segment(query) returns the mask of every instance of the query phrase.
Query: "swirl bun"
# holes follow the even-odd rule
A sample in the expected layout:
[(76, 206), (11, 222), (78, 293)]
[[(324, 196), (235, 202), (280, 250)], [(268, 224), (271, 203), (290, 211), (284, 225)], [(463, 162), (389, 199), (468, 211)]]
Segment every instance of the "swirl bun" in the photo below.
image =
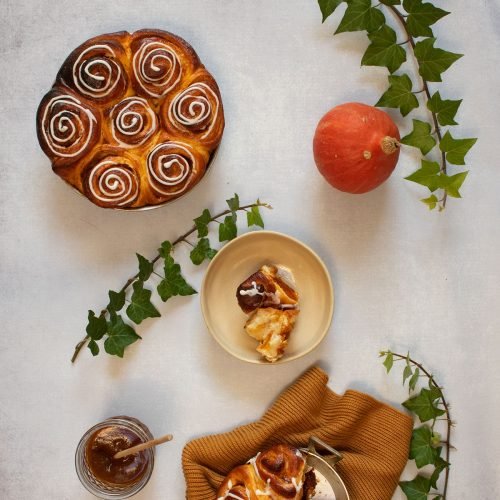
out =
[[(175, 35), (159, 30), (141, 30), (132, 34), (122, 32), (94, 37), (75, 49), (62, 65), (52, 89), (41, 101), (37, 115), (37, 129), (40, 145), (52, 162), (54, 171), (98, 206), (109, 208), (132, 209), (163, 204), (189, 191), (203, 176), (221, 138), (224, 126), (224, 118), (220, 94), (215, 81), (206, 70), (190, 45)], [(172, 124), (167, 112), (171, 103), (172, 107)]]
[(92, 198), (97, 205), (104, 207), (114, 206), (123, 207), (127, 207), (133, 204), (137, 198), (140, 190), (140, 178), (138, 174), (130, 161), (121, 156), (109, 156), (101, 159), (90, 165), (83, 174), (84, 189), (87, 196)]
[[(304, 500), (312, 497), (315, 484), (314, 472), (307, 469), (306, 461), (300, 451), (288, 445), (278, 444), (263, 452), (259, 453), (246, 464), (238, 466), (229, 472), (217, 491), (217, 500), (223, 500), (237, 498), (243, 500), (259, 500), (269, 499), (280, 500), (284, 499), (297, 500)], [(305, 489), (306, 476), (309, 476), (308, 485)]]
[(57, 91), (50, 91), (42, 100), (38, 110), (37, 124), (37, 132), (39, 141), (43, 150), (47, 156), (52, 157), (55, 165), (72, 163), (82, 157), (96, 145), (99, 135), (99, 125), (98, 114), (85, 102), (68, 93), (64, 93)]

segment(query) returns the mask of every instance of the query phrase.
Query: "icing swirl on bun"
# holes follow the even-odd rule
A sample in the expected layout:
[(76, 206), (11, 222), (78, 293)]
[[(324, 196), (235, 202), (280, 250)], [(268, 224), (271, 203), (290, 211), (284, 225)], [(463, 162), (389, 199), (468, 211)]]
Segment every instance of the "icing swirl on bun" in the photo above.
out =
[(181, 79), (182, 71), (182, 67), (177, 54), (173, 47), (161, 41), (144, 40), (146, 41), (134, 55), (133, 60), (133, 69), (135, 77), (142, 90), (152, 97), (158, 98), (163, 96), (176, 86)]
[(198, 158), (195, 155), (192, 147), (187, 144), (179, 142), (168, 142), (157, 145), (150, 153), (147, 160), (147, 169), (149, 181), (154, 190), (160, 195), (170, 196), (174, 195), (178, 195), (184, 191), (190, 186), (200, 167)]
[(105, 207), (111, 206), (126, 207), (132, 204), (136, 199), (139, 193), (140, 181), (139, 177), (136, 171), (128, 162), (124, 157), (106, 157), (90, 167), (86, 173), (86, 179), (84, 183), (87, 194), (96, 204)]
[(70, 95), (49, 93), (40, 106), (38, 113), (38, 133), (41, 144), (45, 152), (53, 154), (56, 158), (71, 161), (83, 156), (94, 144), (98, 128), (96, 117), (90, 108), (80, 100)]
[(73, 82), (78, 91), (87, 96), (95, 99), (110, 100), (120, 96), (124, 93), (127, 84), (125, 72), (114, 49), (108, 44), (95, 44), (84, 49), (78, 56), (72, 66), (72, 74)]
[(125, 99), (116, 105), (111, 111), (111, 130), (114, 140), (123, 147), (128, 148), (140, 145), (146, 142), (149, 138), (157, 129), (157, 118), (155, 113), (148, 104), (147, 100), (139, 97), (131, 97)]

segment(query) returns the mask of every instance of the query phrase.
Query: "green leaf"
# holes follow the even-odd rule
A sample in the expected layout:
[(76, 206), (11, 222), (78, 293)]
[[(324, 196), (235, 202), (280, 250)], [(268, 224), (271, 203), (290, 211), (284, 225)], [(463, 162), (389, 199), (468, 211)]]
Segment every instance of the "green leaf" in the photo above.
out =
[(236, 216), (237, 215), (233, 214), (225, 217), (224, 222), (219, 225), (219, 242), (228, 241), (234, 239), (237, 235)]
[(208, 209), (204, 209), (202, 213), (199, 217), (195, 218), (194, 221), (196, 227), (198, 231), (197, 235), (199, 239), (208, 235), (208, 225), (211, 221), (212, 217)]
[(417, 415), (422, 423), (435, 418), (444, 414), (444, 410), (437, 407), (433, 402), (438, 398), (433, 391), (423, 387), (418, 395), (409, 399), (402, 403), (404, 407)]
[(200, 265), (205, 259), (212, 259), (216, 254), (218, 252), (210, 247), (210, 241), (206, 238), (201, 238), (198, 242), (196, 246), (194, 247), (190, 253), (190, 257), (192, 262), (196, 265)]
[(169, 255), (165, 256), (164, 268), (165, 278), (160, 283), (157, 288), (157, 290), (162, 300), (165, 302), (172, 297), (178, 295), (185, 296), (195, 294), (197, 293), (195, 289), (190, 286), (183, 277), (181, 273), (181, 269), (179, 264), (175, 263), (174, 259)]
[(367, 66), (379, 66), (388, 68), (389, 72), (392, 73), (397, 70), (406, 59), (406, 52), (403, 47), (397, 44), (396, 32), (385, 24), (379, 29), (367, 35), (371, 42), (363, 56), (361, 64)]
[(324, 23), (325, 21), (336, 9), (344, 0), (318, 0), (318, 3), (322, 13), (322, 22)]
[(438, 449), (432, 446), (432, 430), (428, 425), (424, 425), (413, 430), (410, 448), (409, 458), (415, 460), (417, 468), (421, 468), (429, 464), (434, 464), (434, 463), (439, 455)]
[(226, 201), (230, 209), (233, 213), (237, 211), (240, 207), (239, 196), (235, 193), (233, 198), (231, 198), (227, 200)]
[(428, 187), (432, 193), (440, 187), (440, 165), (436, 162), (432, 162), (422, 159), (421, 164), (421, 168), (405, 178), (405, 179), (419, 184)]
[(97, 343), (93, 340), (91, 339), (88, 344), (87, 346), (91, 352), (93, 356), (97, 356), (99, 353), (99, 347)]
[(407, 379), (412, 376), (412, 371), (411, 366), (407, 364), (404, 369), (403, 374), (403, 385), (404, 385)]
[(436, 140), (434, 138), (431, 134), (431, 126), (429, 123), (414, 119), (413, 120), (413, 129), (411, 133), (402, 138), (400, 142), (406, 145), (418, 148), (422, 152), (423, 156), (433, 149), (436, 144)]
[(383, 363), (387, 371), (388, 374), (393, 366), (394, 360), (392, 352), (389, 351), (387, 354), (385, 359)]
[(450, 464), (445, 460), (442, 457), (438, 456), (434, 462), (435, 469), (432, 474), (430, 478), (431, 487), (435, 489), (437, 489), (437, 482), (442, 471), (450, 466)]
[(451, 65), (464, 55), (450, 52), (434, 47), (435, 38), (428, 38), (416, 43), (414, 51), (416, 57), (419, 63), (419, 72), (424, 80), (432, 82), (442, 82), (441, 74), (447, 70)]
[(137, 253), (136, 252), (137, 259), (138, 257), (139, 271), (139, 279), (142, 281), (147, 281), (151, 275), (153, 271), (153, 263), (141, 255)]
[(104, 345), (105, 351), (109, 354), (123, 357), (125, 347), (135, 342), (141, 338), (130, 325), (125, 323), (120, 315), (117, 315), (112, 321), (108, 322), (108, 338), (105, 340)]
[(169, 241), (165, 241), (163, 242), (162, 242), (161, 246), (158, 250), (160, 255), (163, 259), (165, 259), (170, 256), (172, 249), (172, 245)]
[(126, 296), (125, 290), (118, 292), (113, 291), (109, 290), (108, 294), (109, 298), (109, 302), (107, 306), (107, 310), (111, 313), (112, 312), (116, 312), (120, 311), (123, 307), (125, 303), (125, 294)]
[(86, 328), (86, 332), (89, 337), (93, 340), (99, 340), (103, 337), (107, 330), (106, 318), (102, 315), (96, 317), (94, 311), (88, 310), (88, 323)]
[(399, 108), (402, 115), (405, 116), (414, 109), (419, 107), (418, 99), (412, 91), (412, 81), (406, 73), (402, 75), (389, 75), (388, 79), (390, 84), (390, 86), (375, 105), (379, 107)]
[(420, 201), (424, 203), (428, 206), (429, 210), (434, 210), (436, 207), (438, 202), (438, 198), (433, 194), (427, 198), (424, 198), (420, 200)]
[(144, 288), (144, 283), (140, 280), (133, 283), (133, 293), (131, 299), (131, 303), (126, 310), (127, 315), (134, 323), (139, 324), (145, 319), (152, 317), (160, 317), (161, 315), (150, 300), (152, 293), (150, 290)]
[(410, 391), (413, 391), (415, 388), (419, 378), (419, 368), (416, 368), (414, 373), (410, 379), (409, 383), (409, 387)]
[(411, 481), (405, 481), (398, 483), (405, 494), (408, 500), (426, 500), (431, 487), (429, 479), (419, 475), (418, 475)]
[(409, 34), (415, 37), (432, 37), (433, 33), (430, 27), (432, 25), (450, 13), (448, 12), (436, 7), (430, 3), (423, 3), (422, 0), (403, 0), (403, 6), (408, 14), (406, 21), (406, 26)]
[(458, 124), (454, 119), (462, 100), (443, 100), (440, 95), (438, 90), (431, 98), (427, 103), (427, 106), (430, 111), (436, 113), (438, 122), (441, 126), (456, 125)]
[(401, 0), (380, 0), (380, 3), (390, 6), (399, 5), (401, 4)]
[(464, 171), (451, 176), (443, 174), (440, 177), (440, 187), (442, 187), (449, 196), (457, 198), (461, 198), (459, 190), (463, 183), (469, 171)]
[(454, 139), (451, 135), (448, 130), (440, 142), (439, 148), (446, 153), (446, 158), (449, 163), (456, 165), (465, 165), (464, 157), (477, 140), (476, 138), (458, 139)]
[(248, 227), (255, 225), (264, 228), (264, 223), (260, 213), (259, 208), (258, 206), (253, 206), (249, 212), (247, 212), (247, 223)]
[(335, 33), (336, 34), (344, 32), (362, 31), (363, 30), (370, 32), (376, 31), (385, 22), (385, 18), (382, 12), (378, 9), (372, 6), (371, 0), (349, 0), (347, 8), (341, 21)]

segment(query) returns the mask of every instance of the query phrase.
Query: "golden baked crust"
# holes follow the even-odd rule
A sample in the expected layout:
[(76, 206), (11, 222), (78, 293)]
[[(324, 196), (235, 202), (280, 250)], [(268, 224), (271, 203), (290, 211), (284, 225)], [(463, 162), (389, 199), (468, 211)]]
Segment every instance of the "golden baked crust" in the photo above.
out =
[(226, 477), (217, 491), (217, 500), (223, 500), (237, 498), (244, 500), (285, 500), (303, 500), (303, 487), (307, 468), (305, 460), (299, 450), (288, 445), (278, 444), (257, 455), (246, 464), (235, 467)]
[(52, 162), (53, 171), (96, 204), (102, 207), (128, 209), (162, 204), (176, 198), (191, 189), (204, 175), (211, 156), (221, 140), (224, 127), (224, 116), (222, 102), (217, 84), (201, 63), (193, 48), (179, 37), (161, 30), (141, 30), (134, 33), (122, 32), (97, 36), (87, 41), (72, 52), (63, 64), (52, 88), (41, 101), (37, 115), (37, 134), (42, 149)]

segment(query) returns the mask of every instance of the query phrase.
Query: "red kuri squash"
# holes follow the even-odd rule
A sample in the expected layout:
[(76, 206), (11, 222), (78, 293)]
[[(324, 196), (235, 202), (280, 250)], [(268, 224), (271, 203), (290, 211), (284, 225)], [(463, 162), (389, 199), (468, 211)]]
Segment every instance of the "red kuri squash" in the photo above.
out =
[(356, 194), (368, 192), (381, 184), (390, 176), (396, 165), (399, 155), (399, 141), (400, 137), (398, 129), (388, 114), (377, 108), (361, 103), (346, 103), (335, 107), (325, 114), (318, 124), (315, 134), (313, 143), (314, 159), (319, 171), (332, 186), (342, 191)]

